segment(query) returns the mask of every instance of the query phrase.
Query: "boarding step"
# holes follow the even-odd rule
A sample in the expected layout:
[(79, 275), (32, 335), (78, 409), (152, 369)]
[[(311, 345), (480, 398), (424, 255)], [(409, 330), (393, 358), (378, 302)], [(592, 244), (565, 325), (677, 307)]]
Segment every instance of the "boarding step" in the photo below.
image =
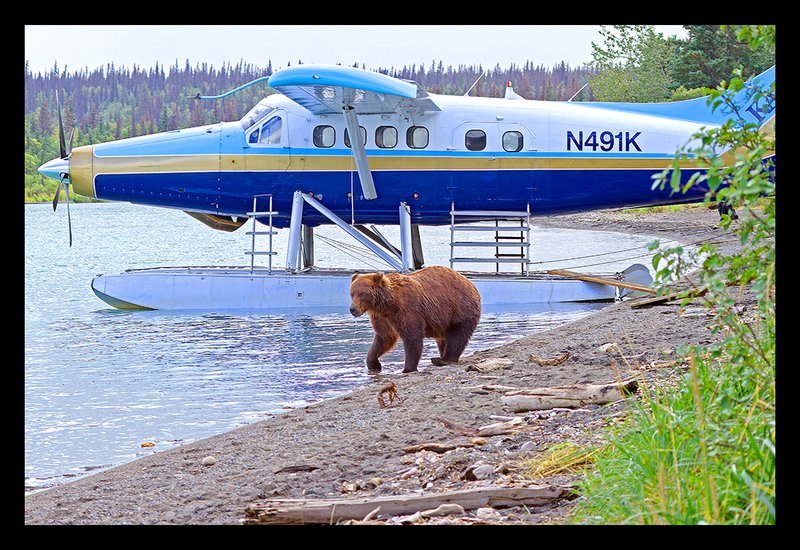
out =
[(454, 241), (449, 246), (454, 247), (458, 246), (465, 247), (493, 247), (497, 248), (502, 247), (514, 247), (518, 248), (523, 247), (527, 248), (531, 245), (526, 242), (501, 242), (479, 241)]
[[(245, 252), (246, 255), (250, 256), (250, 267), (251, 273), (255, 268), (254, 260), (256, 256), (267, 256), (269, 259), (268, 268), (268, 272), (272, 273), (272, 256), (278, 255), (273, 249), (273, 241), (272, 236), (277, 234), (273, 226), (273, 217), (279, 213), (273, 210), (272, 205), (272, 194), (263, 194), (253, 196), (253, 207), (251, 211), (247, 212), (247, 216), (252, 222), (252, 230), (245, 233), (251, 237), (251, 250)], [(268, 251), (256, 250), (256, 236), (268, 236)], [(268, 221), (268, 230), (256, 230), (257, 218), (264, 218), (266, 217)], [(258, 211), (258, 198), (268, 198), (269, 202), (268, 210), (264, 211)]]
[(475, 210), (463, 211), (452, 210), (450, 215), (457, 216), (484, 217), (500, 220), (511, 219), (528, 218), (530, 214), (526, 211), (513, 211), (491, 210)]
[(527, 265), (531, 262), (526, 258), (459, 258), (455, 257), (450, 259), (451, 263), (459, 262), (464, 263), (515, 263)]
[(451, 226), (451, 231), (481, 232), (493, 231), (496, 232), (529, 232), (531, 228), (523, 226), (489, 226), (467, 225), (461, 225), (458, 224)]
[[(528, 257), (530, 246), (530, 211), (482, 210), (456, 210), (454, 202), (451, 206), (451, 246), (450, 263), (452, 268), (455, 263), (494, 263), (496, 272), (500, 273), (500, 264), (520, 264), (523, 275), (528, 273), (530, 261)], [(455, 257), (456, 248), (463, 250), (465, 248), (475, 248), (479, 250), (494, 249), (494, 254), (488, 255), (484, 252), (475, 251), (476, 257)], [(476, 239), (471, 241), (470, 236), (463, 235), (461, 240), (456, 240), (456, 234), (462, 232), (471, 233)], [(481, 236), (493, 232), (489, 239), (480, 240)], [(499, 252), (517, 249), (517, 253)], [(494, 221), (493, 226), (486, 223)]]
[(246, 213), (247, 217), (261, 217), (274, 216), (278, 214), (278, 212), (276, 211), (252, 211)]

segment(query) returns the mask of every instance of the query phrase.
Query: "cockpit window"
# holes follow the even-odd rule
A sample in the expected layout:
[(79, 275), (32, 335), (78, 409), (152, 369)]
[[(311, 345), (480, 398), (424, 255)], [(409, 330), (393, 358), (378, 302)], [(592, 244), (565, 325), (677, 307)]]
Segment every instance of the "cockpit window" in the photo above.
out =
[(263, 125), (257, 127), (249, 134), (248, 141), (251, 144), (266, 145), (279, 145), (281, 141), (281, 135), (282, 121), (279, 116), (274, 116), (266, 121)]
[(261, 134), (259, 140), (259, 144), (280, 144), (282, 123), (281, 118), (276, 116), (265, 122), (261, 130)]
[(268, 98), (263, 99), (250, 110), (240, 121), (244, 130), (247, 130), (263, 118), (273, 110), (273, 107), (269, 106), (267, 103)]

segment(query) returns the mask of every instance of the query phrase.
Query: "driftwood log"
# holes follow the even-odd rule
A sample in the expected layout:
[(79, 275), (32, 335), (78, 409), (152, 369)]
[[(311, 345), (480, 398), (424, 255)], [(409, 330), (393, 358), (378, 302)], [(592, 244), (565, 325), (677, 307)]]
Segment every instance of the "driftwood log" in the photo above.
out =
[(654, 294), (656, 291), (650, 287), (630, 282), (623, 281), (606, 277), (591, 275), (565, 270), (554, 269), (546, 271), (548, 274), (557, 275), (580, 280), (608, 285), (646, 293)]
[(493, 486), (419, 495), (405, 495), (336, 499), (270, 499), (249, 505), (245, 510), (244, 524), (334, 524), (341, 521), (355, 519), (359, 520), (368, 516), (392, 516), (405, 515), (437, 508), (444, 504), (457, 504), (466, 510), (488, 507), (501, 508), (522, 505), (535, 506), (576, 496), (572, 487), (560, 486), (531, 485), (508, 487)]
[(404, 453), (414, 453), (422, 451), (429, 451), (441, 454), (458, 448), (471, 447), (471, 444), (460, 444), (462, 445), (452, 444), (427, 443), (409, 446), (402, 449)]
[(526, 424), (523, 418), (512, 418), (512, 420), (495, 423), (478, 428), (471, 428), (458, 425), (440, 417), (434, 417), (434, 419), (442, 423), (447, 429), (456, 433), (470, 437), (484, 437), (509, 434), (519, 430)]
[(619, 400), (635, 392), (638, 388), (638, 383), (634, 378), (625, 381), (595, 385), (575, 385), (566, 387), (523, 389), (508, 392), (500, 398), (506, 406), (514, 412), (519, 412), (557, 408), (581, 407), (587, 404), (603, 404)]

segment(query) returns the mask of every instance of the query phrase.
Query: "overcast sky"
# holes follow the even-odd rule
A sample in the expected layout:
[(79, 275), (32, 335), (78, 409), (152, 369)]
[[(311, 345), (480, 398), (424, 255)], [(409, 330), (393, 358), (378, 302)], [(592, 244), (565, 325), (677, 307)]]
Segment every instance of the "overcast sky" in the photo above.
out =
[[(601, 43), (598, 25), (561, 26), (433, 25), (426, 26), (394, 25), (346, 26), (342, 25), (230, 26), (182, 26), (26, 25), (25, 30), (25, 56), (33, 73), (50, 71), (57, 61), (60, 71), (66, 66), (69, 73), (86, 68), (90, 70), (112, 63), (116, 66), (151, 68), (157, 63), (168, 68), (177, 62), (182, 67), (187, 59), (192, 67), (204, 62), (217, 68), (227, 62), (235, 65), (241, 60), (263, 68), (271, 60), (274, 70), (296, 62), (315, 63), (365, 64), (367, 69), (388, 68), (414, 64), (428, 66), (432, 60), (442, 61), (445, 66), (481, 65), (485, 68), (507, 67), (512, 63), (523, 65), (527, 60), (550, 67), (563, 61), (575, 67), (591, 61), (591, 42)], [(656, 30), (665, 36), (676, 35), (685, 39), (686, 33), (680, 25), (656, 25)]]

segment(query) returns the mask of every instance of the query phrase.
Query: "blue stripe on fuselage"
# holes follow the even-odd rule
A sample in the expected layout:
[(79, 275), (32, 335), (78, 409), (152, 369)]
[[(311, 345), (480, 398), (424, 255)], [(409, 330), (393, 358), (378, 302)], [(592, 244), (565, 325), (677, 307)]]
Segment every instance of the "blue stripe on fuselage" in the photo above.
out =
[[(704, 190), (698, 189), (684, 195), (674, 196), (667, 190), (651, 190), (653, 169), (560, 170), (453, 171), (380, 171), (373, 174), (379, 197), (372, 201), (362, 200), (358, 175), (349, 172), (224, 172), (104, 174), (96, 175), (95, 186), (98, 198), (228, 215), (243, 216), (252, 209), (253, 195), (265, 193), (273, 193), (273, 209), (279, 212), (273, 223), (278, 227), (288, 226), (293, 191), (313, 192), (330, 209), (345, 220), (351, 220), (351, 206), (348, 196), (352, 186), (355, 196), (355, 223), (398, 224), (398, 203), (405, 202), (411, 206), (412, 222), (433, 225), (450, 223), (451, 202), (460, 210), (525, 210), (529, 203), (533, 215), (573, 213), (584, 210), (695, 201), (703, 197)], [(329, 222), (312, 208), (305, 208), (303, 224), (312, 225)], [(686, 182), (694, 171), (682, 170), (682, 180)]]

